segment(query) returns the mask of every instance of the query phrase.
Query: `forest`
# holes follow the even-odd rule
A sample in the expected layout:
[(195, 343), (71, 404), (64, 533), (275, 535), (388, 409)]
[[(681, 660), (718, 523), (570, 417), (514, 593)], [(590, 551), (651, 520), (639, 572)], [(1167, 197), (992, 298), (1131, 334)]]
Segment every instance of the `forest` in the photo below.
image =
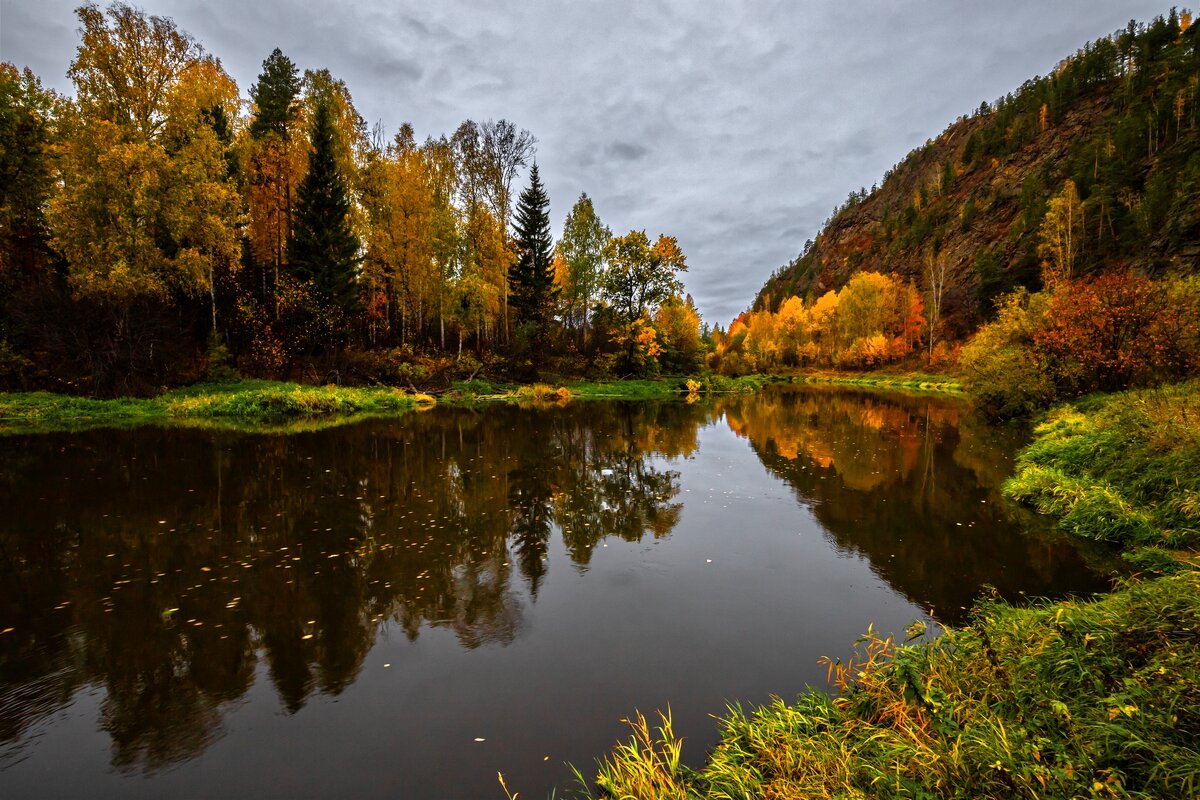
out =
[(71, 98), (44, 89), (37, 75), (0, 64), (0, 390), (38, 389), (103, 396), (152, 393), (168, 386), (240, 374), (313, 383), (385, 383), (424, 386), (450, 376), (471, 377), (484, 368), (518, 379), (530, 379), (547, 366), (572, 374), (635, 375), (692, 371), (700, 364), (700, 320), (679, 279), (688, 264), (674, 237), (635, 230), (617, 237), (603, 224), (586, 193), (576, 200), (556, 244), (549, 223), (549, 196), (537, 173), (535, 136), (508, 120), (464, 121), (453, 133), (419, 140), (408, 123), (389, 138), (379, 125), (368, 129), (346, 85), (324, 69), (301, 69), (276, 48), (245, 97), (218, 60), (172, 21), (118, 1), (103, 9), (88, 3), (77, 10), (82, 40), (68, 73), (76, 91)]

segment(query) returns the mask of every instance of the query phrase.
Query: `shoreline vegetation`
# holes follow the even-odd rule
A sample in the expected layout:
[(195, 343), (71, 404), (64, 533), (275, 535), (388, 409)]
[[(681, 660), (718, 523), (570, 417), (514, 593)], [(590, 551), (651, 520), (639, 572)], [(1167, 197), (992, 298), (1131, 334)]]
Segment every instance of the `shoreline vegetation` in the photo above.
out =
[(628, 720), (633, 735), (600, 761), (591, 783), (576, 769), (578, 796), (634, 798), (861, 797), (1024, 797), (1189, 798), (1200, 794), (1200, 463), (1200, 380), (1156, 388), (1092, 395), (1053, 407), (1041, 420), (1004, 489), (1006, 496), (1054, 517), (1071, 534), (1119, 544), (1135, 572), (1100, 597), (1016, 606), (988, 596), (978, 601), (970, 624), (928, 641), (924, 625), (914, 623), (904, 644), (868, 631), (848, 661), (829, 660), (829, 691), (812, 687), (791, 703), (778, 699), (752, 710), (732, 705), (720, 720), (720, 740), (696, 770), (683, 765), (683, 741), (673, 734), (669, 712), (652, 725), (640, 712)]
[[(151, 398), (97, 399), (45, 392), (0, 393), (0, 433), (29, 433), (103, 426), (129, 426), (143, 424), (195, 424), (215, 423), (220, 427), (273, 430), (280, 422), (314, 420), (343, 423), (370, 417), (394, 417), (438, 404), (463, 405), (491, 402), (559, 402), (574, 399), (659, 399), (688, 395), (687, 380), (634, 380), (607, 382), (569, 382), (560, 386), (545, 384), (511, 385), (477, 379), (454, 384), (439, 396), (381, 386), (356, 387), (307, 385), (263, 380), (243, 380), (220, 383), (203, 383), (168, 391)], [(754, 391), (767, 381), (757, 377), (730, 379), (718, 377), (695, 380), (700, 393)]]
[(0, 434), (80, 430), (98, 427), (124, 427), (147, 424), (221, 428), (268, 432), (315, 429), (369, 418), (392, 417), (437, 405), (468, 406), (480, 403), (507, 402), (541, 404), (585, 400), (657, 400), (706, 395), (755, 392), (770, 383), (831, 384), (891, 390), (961, 393), (961, 385), (945, 376), (872, 373), (859, 374), (822, 372), (772, 376), (750, 375), (733, 378), (713, 374), (690, 377), (601, 381), (569, 380), (549, 383), (517, 384), (477, 379), (456, 382), (440, 393), (421, 393), (383, 386), (316, 386), (256, 379), (196, 384), (171, 390), (150, 398), (97, 399), (45, 392), (0, 393)]

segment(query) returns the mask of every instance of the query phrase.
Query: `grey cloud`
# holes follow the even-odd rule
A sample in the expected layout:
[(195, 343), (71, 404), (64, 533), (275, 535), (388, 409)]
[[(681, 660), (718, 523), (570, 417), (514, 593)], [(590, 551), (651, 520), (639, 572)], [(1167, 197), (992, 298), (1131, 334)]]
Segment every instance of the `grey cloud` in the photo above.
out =
[(643, 159), (650, 151), (648, 147), (630, 142), (617, 141), (610, 144), (606, 149), (606, 154), (611, 158), (622, 161), (635, 161)]

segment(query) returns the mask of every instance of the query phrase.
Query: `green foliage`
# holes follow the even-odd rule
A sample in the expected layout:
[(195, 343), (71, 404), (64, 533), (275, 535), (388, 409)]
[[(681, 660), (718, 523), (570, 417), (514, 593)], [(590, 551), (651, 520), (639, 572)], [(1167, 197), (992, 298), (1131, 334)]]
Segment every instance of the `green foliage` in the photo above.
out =
[(603, 251), (612, 234), (610, 230), (602, 224), (589, 197), (584, 193), (580, 197), (566, 218), (558, 249), (566, 264), (567, 272), (563, 295), (570, 323), (584, 329), (591, 312), (591, 306), (598, 296), (604, 281), (604, 266)]
[(34, 365), (31, 361), (13, 349), (6, 340), (0, 338), (0, 389), (9, 389), (14, 390), (25, 387), (26, 375), (32, 371)]
[(209, 334), (207, 354), (207, 366), (206, 377), (208, 381), (215, 383), (232, 383), (238, 381), (242, 378), (233, 366), (230, 352), (217, 331), (213, 330)]
[(1035, 430), (1035, 440), (1019, 455), (1016, 474), (1004, 484), (1005, 495), (1059, 518), (1061, 527), (1081, 536), (1131, 545), (1200, 548), (1200, 380), (1169, 387), (1085, 398), (1077, 403), (1056, 408)]
[[(0, 67), (0, 293), (7, 297), (6, 285), (12, 281), (16, 270), (30, 272), (46, 260), (48, 232), (44, 215), (44, 205), (52, 190), (50, 151), (55, 99), (41, 85), (36, 76), (28, 70), (20, 74), (11, 64), (3, 63)], [(4, 299), (0, 299), (0, 325), (4, 325)]]
[(652, 246), (645, 232), (633, 230), (624, 236), (612, 238), (605, 249), (604, 256), (609, 265), (605, 278), (604, 294), (622, 322), (630, 325), (666, 299), (682, 294), (682, 282), (678, 274), (687, 270), (686, 261), (674, 238), (663, 235)]
[(202, 384), (172, 391), (151, 399), (96, 400), (40, 392), (21, 394), (0, 394), (0, 433), (21, 433), (115, 425), (189, 423), (193, 420), (229, 420), (237, 427), (249, 429), (286, 419), (319, 417), (342, 420), (369, 415), (396, 415), (433, 402), (427, 395), (411, 394), (387, 387), (348, 388), (331, 386), (317, 387), (286, 383), (251, 380), (225, 384)]
[(539, 178), (537, 164), (530, 170), (530, 184), (522, 193), (519, 199), (514, 223), (518, 260), (509, 273), (510, 303), (520, 320), (532, 323), (544, 329), (552, 313), (558, 290), (554, 285), (552, 258), (553, 243), (550, 231), (549, 212), (549, 199)]
[[(350, 223), (351, 200), (346, 177), (340, 170), (336, 156), (338, 134), (333, 119), (333, 98), (322, 94), (316, 98), (311, 131), (312, 148), (309, 154), (308, 169), (298, 191), (295, 224), (288, 246), (288, 266), (297, 279), (312, 286), (318, 305), (312, 315), (322, 322), (320, 311), (330, 312), (333, 321), (337, 321), (336, 312), (351, 314), (359, 308), (359, 300), (356, 273), (359, 245)], [(338, 325), (320, 325), (327, 336), (344, 334)]]
[(258, 82), (250, 88), (250, 97), (254, 104), (254, 113), (250, 126), (250, 135), (260, 139), (270, 133), (282, 139), (288, 138), (293, 120), (298, 112), (297, 103), (301, 87), (298, 70), (293, 62), (276, 47), (263, 63)]
[(1010, 295), (997, 305), (997, 316), (994, 321), (983, 326), (963, 349), (960, 358), (960, 366), (968, 389), (986, 411), (997, 417), (1004, 418), (1026, 415), (1049, 404), (1055, 396), (1055, 388), (1047, 371), (1031, 354), (1034, 331), (1044, 324), (1048, 298), (1041, 294), (1029, 294), (1021, 290)]

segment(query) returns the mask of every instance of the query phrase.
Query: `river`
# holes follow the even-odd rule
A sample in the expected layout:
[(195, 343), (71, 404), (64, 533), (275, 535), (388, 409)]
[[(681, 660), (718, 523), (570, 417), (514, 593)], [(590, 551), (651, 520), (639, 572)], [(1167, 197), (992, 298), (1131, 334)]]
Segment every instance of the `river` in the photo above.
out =
[(826, 685), (820, 656), (845, 657), (867, 625), (900, 636), (914, 619), (959, 625), (984, 590), (1015, 600), (1105, 590), (1106, 555), (1065, 538), (1004, 502), (998, 493), (1022, 434), (987, 426), (958, 398), (873, 393), (834, 388), (771, 387), (759, 394), (695, 402), (577, 402), (561, 406), (448, 408), (308, 432), (256, 434), (160, 427), (0, 437), (0, 797), (502, 797), (496, 773), (528, 799), (569, 783), (568, 761), (593, 774), (593, 761), (626, 734), (621, 717), (670, 707), (689, 762), (698, 763), (718, 735), (713, 716), (731, 702), (756, 703)]

